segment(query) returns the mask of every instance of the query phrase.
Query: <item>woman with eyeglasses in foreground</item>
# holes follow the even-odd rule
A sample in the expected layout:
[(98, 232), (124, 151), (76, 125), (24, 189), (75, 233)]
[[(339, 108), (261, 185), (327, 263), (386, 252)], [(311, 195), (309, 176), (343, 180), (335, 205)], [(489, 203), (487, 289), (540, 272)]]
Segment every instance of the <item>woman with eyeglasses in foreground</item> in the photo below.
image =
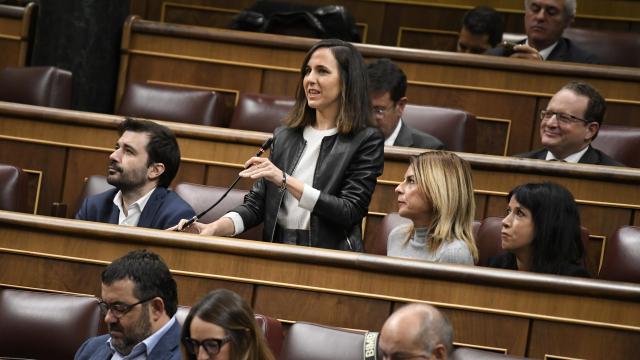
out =
[(387, 244), (387, 255), (406, 258), (419, 259), (434, 262), (464, 264), (473, 265), (478, 260), (478, 252), (472, 234), (472, 228), (475, 209), (471, 171), (469, 164), (453, 153), (444, 151), (431, 151), (412, 157), (403, 181), (396, 189), (399, 215), (412, 220), (412, 224), (398, 226), (390, 232)]
[(194, 306), (191, 309), (183, 325), (181, 340), (183, 358), (189, 360), (271, 360), (275, 359), (268, 347), (262, 331), (258, 326), (251, 308), (240, 296), (230, 290), (219, 289), (210, 292)]
[(489, 259), (488, 265), (491, 267), (570, 276), (591, 277), (582, 264), (584, 252), (584, 248), (581, 238), (581, 229), (579, 212), (573, 196), (566, 188), (554, 183), (528, 183), (515, 188), (508, 194), (508, 204), (505, 217), (502, 222), (501, 247), (509, 253)]

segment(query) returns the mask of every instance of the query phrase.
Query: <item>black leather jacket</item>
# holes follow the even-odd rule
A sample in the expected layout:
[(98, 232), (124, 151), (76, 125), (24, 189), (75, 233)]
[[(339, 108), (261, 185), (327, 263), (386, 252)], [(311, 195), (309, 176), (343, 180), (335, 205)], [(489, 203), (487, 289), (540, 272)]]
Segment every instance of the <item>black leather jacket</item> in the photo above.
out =
[[(346, 135), (338, 134), (326, 137), (322, 140), (320, 152), (311, 186), (321, 191), (310, 218), (309, 246), (356, 251), (363, 251), (361, 227), (362, 219), (366, 216), (378, 175), (382, 174), (384, 163), (384, 137), (377, 128), (365, 128), (353, 134)], [(250, 192), (246, 195), (244, 204), (233, 210), (241, 214), (246, 230), (264, 221), (263, 240), (272, 242), (278, 214), (284, 195), (279, 186), (264, 179), (255, 182)], [(303, 129), (279, 128), (274, 132), (274, 139), (270, 159), (273, 164), (289, 174), (293, 172), (307, 143), (302, 136)]]

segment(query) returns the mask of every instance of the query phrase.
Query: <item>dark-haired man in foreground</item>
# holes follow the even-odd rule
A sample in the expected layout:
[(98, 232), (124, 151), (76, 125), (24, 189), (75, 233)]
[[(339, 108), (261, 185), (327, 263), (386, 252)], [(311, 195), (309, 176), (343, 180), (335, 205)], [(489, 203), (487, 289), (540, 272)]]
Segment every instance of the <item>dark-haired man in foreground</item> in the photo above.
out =
[(514, 156), (520, 157), (553, 161), (616, 166), (625, 166), (599, 150), (592, 147), (591, 143), (595, 138), (603, 121), (606, 110), (606, 103), (603, 97), (589, 84), (577, 82), (571, 82), (565, 86), (553, 96), (546, 108), (540, 112), (540, 136), (543, 149)]
[(114, 261), (102, 272), (102, 288), (99, 303), (110, 334), (90, 338), (80, 347), (75, 356), (75, 360), (156, 359), (177, 360), (181, 359), (179, 346), (181, 327), (174, 316), (177, 310), (177, 285), (166, 265), (158, 255), (144, 250), (133, 251)]
[(107, 182), (116, 188), (87, 198), (76, 215), (76, 219), (159, 229), (165, 229), (175, 225), (183, 218), (192, 218), (195, 214), (193, 209), (175, 193), (167, 189), (177, 173), (180, 162), (180, 152), (175, 135), (171, 130), (166, 127), (147, 120), (139, 120), (127, 118), (119, 126), (119, 138), (113, 151), (109, 157), (110, 162), (108, 168)]

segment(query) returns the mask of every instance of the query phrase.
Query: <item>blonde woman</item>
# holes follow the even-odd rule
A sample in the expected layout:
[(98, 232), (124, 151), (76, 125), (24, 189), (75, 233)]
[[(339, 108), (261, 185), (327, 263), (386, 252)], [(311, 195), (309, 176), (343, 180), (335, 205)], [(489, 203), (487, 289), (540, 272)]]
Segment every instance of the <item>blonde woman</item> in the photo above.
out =
[(387, 255), (392, 256), (417, 259), (435, 262), (465, 264), (473, 265), (478, 260), (478, 252), (472, 234), (472, 226), (475, 209), (471, 171), (469, 164), (453, 153), (442, 151), (433, 151), (412, 157), (403, 181), (396, 189), (400, 216), (411, 219), (413, 224), (397, 226), (389, 234)]

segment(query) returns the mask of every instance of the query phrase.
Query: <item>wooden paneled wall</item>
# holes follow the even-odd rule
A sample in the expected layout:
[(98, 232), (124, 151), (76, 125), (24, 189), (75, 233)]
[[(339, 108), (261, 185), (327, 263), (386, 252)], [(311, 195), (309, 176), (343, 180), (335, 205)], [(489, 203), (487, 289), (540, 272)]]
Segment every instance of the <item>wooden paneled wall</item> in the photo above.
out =
[(27, 65), (27, 61), (32, 23), (32, 19), (36, 11), (36, 5), (33, 3), (29, 3), (24, 7), (20, 7), (0, 5), (0, 69), (9, 66), (23, 66)]
[[(109, 155), (117, 139), (116, 126), (123, 118), (115, 116), (47, 108), (0, 102), (0, 163), (6, 163), (41, 172), (42, 176), (38, 214), (50, 214), (51, 202), (65, 202), (69, 207), (68, 216), (73, 217), (77, 208), (85, 177), (96, 174), (105, 174)], [(503, 216), (506, 203), (506, 196), (513, 187), (528, 182), (553, 181), (566, 186), (574, 195), (580, 207), (583, 225), (589, 229), (592, 236), (587, 250), (591, 261), (597, 268), (608, 236), (622, 225), (640, 225), (640, 193), (637, 185), (640, 181), (640, 169), (622, 168), (577, 164), (550, 163), (543, 161), (495, 156), (460, 153), (472, 166), (477, 207), (476, 220), (491, 216)], [(181, 149), (182, 164), (174, 185), (181, 181), (226, 187), (234, 180), (243, 163), (269, 135), (264, 133), (163, 122), (176, 132)], [(408, 157), (423, 151), (418, 149), (387, 147), (385, 151), (385, 169), (378, 182), (365, 224), (365, 242), (373, 240), (378, 226), (384, 215), (397, 210), (394, 189), (402, 178), (408, 163)], [(252, 184), (244, 179), (238, 186), (247, 190)]]
[(178, 284), (180, 305), (192, 305), (209, 290), (221, 287), (231, 289), (250, 301), (255, 311), (288, 322), (301, 320), (348, 328), (378, 330), (392, 310), (403, 303), (418, 301), (434, 304), (450, 314), (455, 330), (455, 341), (511, 354), (542, 358), (547, 355), (589, 359), (632, 359), (640, 336), (640, 285), (532, 274), (459, 265), (438, 264), (370, 255), (241, 240), (226, 239), (37, 216), (0, 211), (0, 283), (13, 285), (99, 295), (101, 271), (107, 263), (133, 249), (147, 248), (161, 255), (172, 270)]
[[(586, 81), (597, 87), (607, 100), (609, 111), (605, 123), (634, 126), (640, 126), (640, 73), (633, 69), (575, 64), (550, 63), (534, 64), (530, 61), (462, 54), (366, 45), (357, 45), (367, 59), (389, 57), (402, 67), (409, 80), (408, 98), (410, 103), (463, 109), (476, 115), (478, 120), (477, 133), (478, 154), (511, 155), (531, 150), (538, 145), (538, 114), (552, 95), (568, 82), (574, 80)], [(225, 94), (233, 100), (242, 92), (293, 96), (299, 76), (298, 72), (305, 53), (316, 41), (310, 39), (191, 27), (139, 20), (133, 18), (125, 25), (117, 99), (121, 98), (127, 84), (133, 82), (148, 82), (216, 90)]]
[[(457, 37), (465, 11), (479, 5), (488, 5), (494, 7), (505, 16), (505, 32), (523, 33), (523, 2), (518, 0), (407, 0), (403, 1), (365, 0), (299, 0), (295, 2), (314, 6), (331, 5), (343, 5), (352, 13), (363, 36), (364, 43), (432, 49), (443, 49), (450, 44), (450, 37)], [(232, 2), (223, 0), (132, 0), (130, 13), (139, 15), (148, 20), (199, 26), (225, 28), (239, 12), (253, 4), (253, 0), (241, 0)], [(640, 32), (640, 5), (637, 1), (581, 0), (578, 5), (577, 16), (573, 26), (587, 28)]]

